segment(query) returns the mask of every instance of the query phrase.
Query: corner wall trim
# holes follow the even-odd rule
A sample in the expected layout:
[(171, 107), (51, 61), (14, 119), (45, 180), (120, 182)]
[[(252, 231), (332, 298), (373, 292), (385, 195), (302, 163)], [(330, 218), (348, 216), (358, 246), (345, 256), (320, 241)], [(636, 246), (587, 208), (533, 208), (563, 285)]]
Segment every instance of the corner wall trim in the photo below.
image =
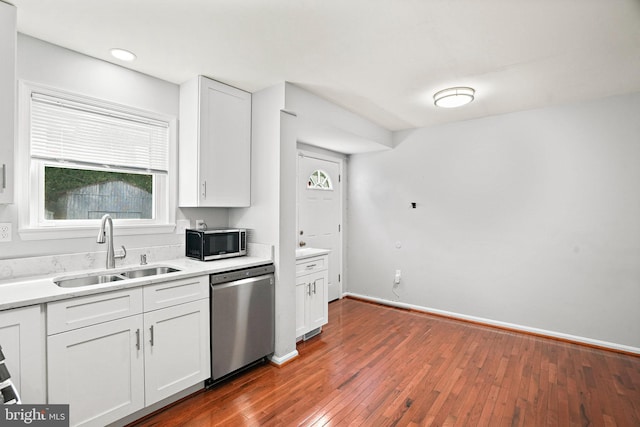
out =
[(282, 365), (297, 357), (299, 354), (297, 350), (295, 350), (283, 356), (278, 356), (274, 354), (274, 355), (270, 357), (270, 361), (276, 365)]
[(342, 296), (388, 306), (421, 312), (434, 315), (502, 329), (525, 333), (542, 337), (554, 339), (616, 352), (636, 356), (640, 356), (640, 348), (582, 337), (568, 334), (499, 321), (441, 310), (374, 297), (347, 292)]

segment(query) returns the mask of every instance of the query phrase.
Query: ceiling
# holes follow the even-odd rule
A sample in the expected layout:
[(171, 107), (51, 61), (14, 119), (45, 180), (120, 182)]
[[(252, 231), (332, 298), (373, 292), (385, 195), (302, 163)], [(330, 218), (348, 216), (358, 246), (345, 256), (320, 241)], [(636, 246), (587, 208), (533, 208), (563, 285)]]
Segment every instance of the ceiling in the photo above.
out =
[[(285, 81), (291, 82), (393, 131), (640, 91), (640, 0), (189, 0), (7, 0), (18, 7), (18, 28), (20, 32), (178, 84), (199, 73), (251, 92)], [(475, 102), (456, 110), (434, 108), (432, 96), (438, 89), (462, 85), (477, 89)], [(134, 51), (139, 59), (129, 65), (109, 57), (111, 47), (119, 47)]]

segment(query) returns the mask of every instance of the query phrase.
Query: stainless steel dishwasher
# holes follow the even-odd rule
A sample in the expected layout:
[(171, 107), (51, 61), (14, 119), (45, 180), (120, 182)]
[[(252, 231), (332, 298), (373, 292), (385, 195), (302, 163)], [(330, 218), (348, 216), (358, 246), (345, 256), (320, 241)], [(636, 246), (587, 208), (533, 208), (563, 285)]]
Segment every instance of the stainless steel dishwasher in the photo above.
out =
[(270, 264), (244, 269), (210, 275), (211, 295), (211, 365), (212, 379), (208, 382), (209, 386), (264, 358), (274, 352), (275, 334), (275, 301), (274, 266)]

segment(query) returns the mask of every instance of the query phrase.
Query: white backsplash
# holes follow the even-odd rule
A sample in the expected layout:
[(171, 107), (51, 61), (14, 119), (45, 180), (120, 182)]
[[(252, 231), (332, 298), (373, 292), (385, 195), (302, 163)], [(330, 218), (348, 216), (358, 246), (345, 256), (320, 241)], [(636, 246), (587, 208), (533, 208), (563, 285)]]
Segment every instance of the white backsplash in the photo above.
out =
[[(106, 264), (106, 251), (67, 254), (0, 260), (0, 280), (12, 279), (33, 276), (40, 276), (54, 273), (69, 272), (82, 270), (103, 269)], [(126, 267), (140, 264), (140, 256), (144, 254), (147, 256), (147, 263), (151, 263), (184, 257), (184, 244), (157, 246), (146, 248), (137, 248), (127, 249), (126, 259), (116, 259), (116, 267)]]
[[(65, 272), (72, 272), (84, 270), (104, 269), (106, 264), (106, 250), (97, 252), (92, 252), (10, 259), (6, 260), (0, 260), (0, 281), (29, 277), (33, 277)], [(177, 245), (157, 246), (152, 247), (127, 249), (126, 259), (116, 259), (116, 268), (140, 265), (141, 255), (146, 255), (146, 260), (149, 264), (186, 257), (184, 244)], [(273, 259), (273, 247), (270, 245), (254, 243), (247, 243), (248, 256), (270, 259)], [(116, 247), (116, 255), (122, 250)]]

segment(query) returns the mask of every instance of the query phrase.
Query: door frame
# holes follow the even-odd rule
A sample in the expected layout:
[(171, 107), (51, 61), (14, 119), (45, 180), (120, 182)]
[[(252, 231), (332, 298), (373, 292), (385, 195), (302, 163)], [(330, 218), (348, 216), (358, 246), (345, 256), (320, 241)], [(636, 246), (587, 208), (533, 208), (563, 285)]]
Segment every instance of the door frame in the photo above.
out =
[[(311, 146), (301, 148), (300, 144), (307, 145), (298, 141), (296, 164), (296, 248), (297, 246), (299, 229), (299, 216), (300, 192), (299, 185), (300, 181), (299, 170), (300, 157), (308, 157), (333, 162), (338, 164), (339, 176), (339, 180), (341, 191), (339, 203), (340, 215), (340, 221), (339, 244), (341, 252), (339, 259), (338, 273), (340, 279), (338, 285), (339, 295), (339, 299), (342, 299), (345, 293), (346, 286), (345, 263), (346, 256), (345, 239), (346, 226), (345, 221), (346, 216), (344, 211), (346, 204), (346, 162), (347, 158), (344, 154), (323, 149)], [(323, 151), (315, 151), (315, 149)]]

